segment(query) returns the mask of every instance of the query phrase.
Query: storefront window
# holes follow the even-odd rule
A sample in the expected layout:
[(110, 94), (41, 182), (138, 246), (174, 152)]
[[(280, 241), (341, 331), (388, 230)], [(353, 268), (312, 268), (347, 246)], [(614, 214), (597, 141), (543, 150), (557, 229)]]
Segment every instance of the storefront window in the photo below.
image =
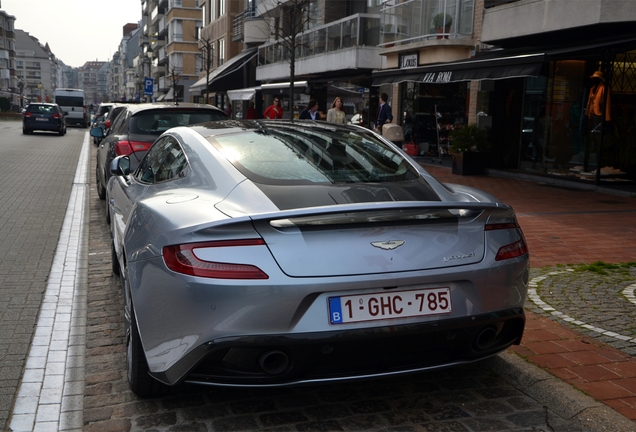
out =
[[(636, 180), (636, 129), (634, 125), (636, 117), (636, 53), (622, 53), (612, 60), (598, 61), (569, 60), (550, 63), (548, 77), (527, 78), (523, 107), (523, 118), (521, 122), (521, 143), (519, 149), (519, 170), (529, 172), (588, 182), (596, 181), (598, 172), (600, 181), (606, 183), (624, 184)], [(610, 97), (603, 104), (603, 116), (585, 112), (591, 95), (598, 91), (599, 76)]]
[(401, 84), (402, 113), (400, 113), (405, 135), (405, 139), (419, 144), (421, 153), (428, 156), (449, 156), (449, 143), (448, 136), (450, 131), (467, 123), (467, 82), (440, 84), (422, 84), (411, 82)]

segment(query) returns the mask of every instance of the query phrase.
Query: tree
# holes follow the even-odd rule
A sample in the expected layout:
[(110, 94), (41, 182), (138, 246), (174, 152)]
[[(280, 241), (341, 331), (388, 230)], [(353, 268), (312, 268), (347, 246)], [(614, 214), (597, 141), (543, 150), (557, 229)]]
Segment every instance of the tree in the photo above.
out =
[(178, 84), (181, 78), (179, 68), (170, 64), (168, 67), (169, 74), (166, 77), (167, 80), (170, 81), (173, 92), (173, 100), (178, 107), (178, 96), (179, 88)]
[(202, 66), (205, 73), (206, 80), (205, 93), (205, 103), (209, 103), (209, 93), (210, 75), (213, 69), (214, 63), (214, 41), (209, 38), (209, 37), (201, 35), (198, 39), (199, 45), (199, 49), (202, 54)]
[(303, 46), (303, 41), (300, 35), (302, 32), (309, 28), (311, 22), (317, 18), (310, 13), (311, 0), (277, 0), (276, 15), (273, 20), (268, 21), (268, 25), (270, 32), (281, 46), (283, 53), (283, 58), (287, 60), (290, 66), (290, 81), (289, 96), (291, 111), (291, 119), (293, 120), (294, 86), (296, 54)]

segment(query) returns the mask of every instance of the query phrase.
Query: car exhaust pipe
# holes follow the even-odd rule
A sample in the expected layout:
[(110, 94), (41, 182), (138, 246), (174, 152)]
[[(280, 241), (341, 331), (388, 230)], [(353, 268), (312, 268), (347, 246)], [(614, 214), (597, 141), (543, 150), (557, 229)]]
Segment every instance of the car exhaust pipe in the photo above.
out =
[(263, 371), (271, 375), (276, 375), (281, 373), (286, 370), (289, 365), (289, 357), (284, 352), (277, 350), (272, 350), (274, 351), (269, 351), (263, 354), (259, 357), (258, 362)]
[(474, 344), (477, 349), (482, 350), (488, 349), (494, 343), (496, 338), (497, 332), (495, 328), (490, 326), (482, 329), (478, 334), (474, 341)]

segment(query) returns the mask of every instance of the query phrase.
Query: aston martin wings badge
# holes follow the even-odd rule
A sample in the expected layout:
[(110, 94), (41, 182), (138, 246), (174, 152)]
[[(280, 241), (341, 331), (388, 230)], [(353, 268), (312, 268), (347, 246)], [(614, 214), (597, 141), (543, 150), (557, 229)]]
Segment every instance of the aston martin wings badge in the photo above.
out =
[(402, 240), (390, 240), (392, 241), (387, 241), (371, 242), (372, 246), (386, 250), (392, 250), (397, 248), (401, 246), (406, 242)]

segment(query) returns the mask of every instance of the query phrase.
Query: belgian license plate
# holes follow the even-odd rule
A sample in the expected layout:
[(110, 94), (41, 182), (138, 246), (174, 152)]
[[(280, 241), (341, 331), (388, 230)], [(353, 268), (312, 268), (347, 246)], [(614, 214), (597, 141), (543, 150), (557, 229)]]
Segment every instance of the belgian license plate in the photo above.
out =
[(40, 117), (36, 118), (36, 121), (47, 121), (47, 118), (38, 118)]
[(452, 306), (449, 286), (440, 288), (413, 290), (333, 297), (328, 298), (330, 324), (341, 324), (397, 318), (452, 313)]

